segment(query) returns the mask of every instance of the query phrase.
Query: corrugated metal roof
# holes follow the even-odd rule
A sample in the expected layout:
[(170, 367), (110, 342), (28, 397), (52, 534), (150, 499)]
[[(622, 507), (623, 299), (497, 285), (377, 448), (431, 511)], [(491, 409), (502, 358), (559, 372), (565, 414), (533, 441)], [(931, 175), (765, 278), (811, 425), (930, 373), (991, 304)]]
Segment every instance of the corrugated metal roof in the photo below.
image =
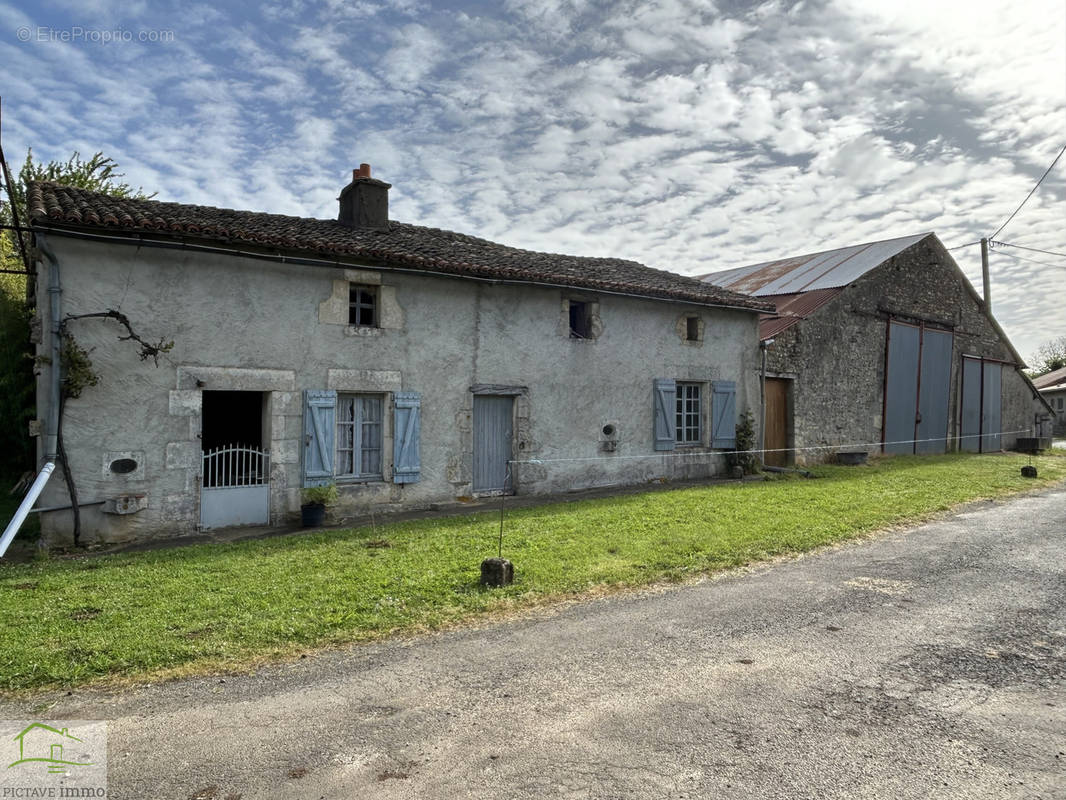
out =
[(825, 289), (842, 288), (894, 256), (930, 235), (930, 233), (919, 234), (771, 261), (701, 276), (701, 280), (729, 289), (762, 297), (795, 294)]
[(775, 303), (777, 313), (760, 315), (759, 337), (761, 341), (773, 338), (780, 333), (795, 324), (838, 295), (842, 291), (842, 287), (767, 298)]

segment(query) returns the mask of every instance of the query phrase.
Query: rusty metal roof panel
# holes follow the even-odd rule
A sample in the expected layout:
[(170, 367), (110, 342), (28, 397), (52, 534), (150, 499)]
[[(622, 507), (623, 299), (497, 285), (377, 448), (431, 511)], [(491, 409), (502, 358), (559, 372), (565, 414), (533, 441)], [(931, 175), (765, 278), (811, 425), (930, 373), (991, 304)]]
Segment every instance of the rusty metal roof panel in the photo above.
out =
[(840, 294), (844, 287), (840, 287), (766, 298), (775, 302), (776, 312), (773, 314), (760, 315), (760, 327), (759, 332), (760, 340), (770, 339), (808, 316), (813, 312)]
[(927, 237), (929, 232), (903, 237), (851, 246), (828, 251), (781, 259), (701, 276), (702, 280), (736, 291), (747, 293), (762, 297), (794, 294), (819, 290), (844, 287), (885, 261)]

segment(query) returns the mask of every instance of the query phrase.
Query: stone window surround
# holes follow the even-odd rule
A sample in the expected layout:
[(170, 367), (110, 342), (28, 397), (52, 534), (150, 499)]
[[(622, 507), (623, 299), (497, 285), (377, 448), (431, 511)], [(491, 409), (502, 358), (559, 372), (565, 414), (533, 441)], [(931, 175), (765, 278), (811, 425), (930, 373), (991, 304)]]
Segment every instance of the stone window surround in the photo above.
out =
[[(331, 294), (320, 303), (318, 315), (320, 324), (344, 326), (345, 335), (354, 336), (379, 336), (388, 330), (402, 330), (404, 326), (404, 313), (397, 300), (396, 287), (383, 282), (382, 273), (377, 271), (353, 269), (336, 270), (332, 279)], [(350, 289), (353, 285), (377, 288), (377, 314), (375, 327), (352, 325), (349, 320), (350, 306)]]
[(394, 394), (402, 389), (402, 372), (393, 370), (370, 370), (328, 369), (327, 374), (326, 388), (348, 395), (363, 394), (376, 394), (383, 395), (381, 476), (370, 477), (346, 476), (335, 479), (339, 487), (386, 482), (391, 479), (393, 463), (393, 440)]
[[(585, 343), (593, 343), (604, 333), (604, 326), (601, 315), (600, 301), (594, 296), (577, 292), (566, 292), (561, 294), (560, 314), (557, 329), (558, 334), (572, 342)], [(572, 337), (570, 333), (570, 304), (571, 300), (586, 303), (588, 307), (590, 335), (584, 338)]]
[[(679, 316), (675, 326), (676, 332), (682, 344), (686, 346), (703, 347), (705, 336), (706, 323), (702, 315), (693, 311), (687, 311)], [(693, 318), (697, 319), (697, 339), (688, 339), (688, 320)]]

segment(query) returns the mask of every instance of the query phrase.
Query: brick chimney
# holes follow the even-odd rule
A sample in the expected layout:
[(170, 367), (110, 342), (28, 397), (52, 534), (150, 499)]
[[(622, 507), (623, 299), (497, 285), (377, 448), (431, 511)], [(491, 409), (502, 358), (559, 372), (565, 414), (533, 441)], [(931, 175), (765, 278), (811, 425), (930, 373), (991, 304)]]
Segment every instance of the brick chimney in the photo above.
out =
[(347, 227), (355, 229), (388, 229), (388, 194), (391, 184), (371, 178), (371, 168), (369, 164), (363, 163), (353, 174), (352, 182), (342, 190), (339, 198), (340, 206), (338, 221)]

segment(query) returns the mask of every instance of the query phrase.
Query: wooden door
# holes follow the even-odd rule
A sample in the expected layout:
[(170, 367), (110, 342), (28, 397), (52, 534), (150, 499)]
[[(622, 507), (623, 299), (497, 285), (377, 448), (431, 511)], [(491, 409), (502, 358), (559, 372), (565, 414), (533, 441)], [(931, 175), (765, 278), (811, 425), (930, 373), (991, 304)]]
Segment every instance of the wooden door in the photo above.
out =
[(788, 407), (789, 379), (767, 378), (765, 382), (765, 421), (764, 448), (770, 452), (765, 453), (765, 464), (772, 466), (785, 466), (789, 460), (789, 453), (784, 449), (788, 447)]

